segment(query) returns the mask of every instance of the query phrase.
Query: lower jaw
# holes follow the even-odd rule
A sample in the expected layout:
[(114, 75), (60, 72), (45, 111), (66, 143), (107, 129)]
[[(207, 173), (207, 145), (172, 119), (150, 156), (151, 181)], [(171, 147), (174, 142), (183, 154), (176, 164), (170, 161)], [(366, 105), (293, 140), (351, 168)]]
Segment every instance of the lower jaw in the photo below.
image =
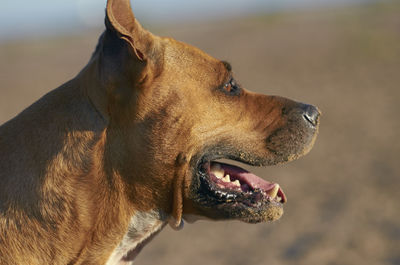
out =
[(227, 203), (210, 204), (202, 202), (197, 202), (195, 207), (201, 214), (209, 219), (214, 220), (237, 220), (242, 221), (248, 223), (252, 223), (269, 222), (278, 220), (283, 214), (283, 209), (282, 204), (275, 202), (270, 202), (257, 206), (249, 206), (239, 203), (235, 202)]

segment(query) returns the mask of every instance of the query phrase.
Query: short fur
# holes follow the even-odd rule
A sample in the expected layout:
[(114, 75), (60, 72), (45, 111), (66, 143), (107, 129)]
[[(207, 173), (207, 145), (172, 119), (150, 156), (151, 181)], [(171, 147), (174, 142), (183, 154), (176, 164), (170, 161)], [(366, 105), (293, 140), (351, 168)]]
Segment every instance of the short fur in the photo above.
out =
[(106, 29), (89, 63), (75, 78), (49, 93), (14, 118), (0, 127), (0, 264), (14, 265), (73, 264), (124, 264), (130, 262), (129, 255), (135, 256), (142, 246), (170, 220), (173, 227), (182, 225), (182, 216), (203, 216), (213, 219), (234, 218), (250, 222), (272, 220), (280, 217), (282, 211), (265, 209), (261, 212), (245, 211), (229, 211), (222, 205), (218, 208), (207, 207), (197, 202), (196, 164), (203, 154), (217, 149), (235, 155), (243, 161), (255, 165), (267, 165), (288, 161), (308, 152), (314, 141), (317, 129), (309, 129), (301, 114), (302, 104), (284, 98), (255, 94), (242, 89), (239, 96), (231, 96), (221, 90), (232, 74), (227, 64), (208, 55), (196, 48), (169, 38), (156, 37), (142, 28), (131, 13), (129, 0), (109, 0), (107, 4)]

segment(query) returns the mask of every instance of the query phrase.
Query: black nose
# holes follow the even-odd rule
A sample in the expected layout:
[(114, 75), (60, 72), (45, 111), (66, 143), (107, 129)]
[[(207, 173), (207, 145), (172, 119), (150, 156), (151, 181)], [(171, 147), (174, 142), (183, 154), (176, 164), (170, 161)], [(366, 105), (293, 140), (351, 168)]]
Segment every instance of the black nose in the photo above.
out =
[(318, 121), (320, 114), (319, 110), (315, 107), (314, 106), (305, 104), (302, 108), (304, 112), (303, 115), (304, 119), (313, 125), (314, 126), (316, 126), (318, 123)]

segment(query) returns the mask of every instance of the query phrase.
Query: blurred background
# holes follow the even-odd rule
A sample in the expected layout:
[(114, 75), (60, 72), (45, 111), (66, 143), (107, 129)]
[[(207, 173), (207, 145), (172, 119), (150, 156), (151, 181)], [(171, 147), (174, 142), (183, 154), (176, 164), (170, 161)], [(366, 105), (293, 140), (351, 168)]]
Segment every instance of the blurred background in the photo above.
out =
[[(248, 89), (263, 93), (280, 95), (319, 106), (323, 113), (319, 137), (312, 152), (303, 158), (285, 165), (253, 170), (256, 174), (280, 183), (288, 196), (284, 217), (275, 223), (251, 225), (238, 222), (200, 222), (186, 226), (182, 231), (176, 232), (168, 227), (143, 250), (134, 264), (190, 264), (269, 265), (312, 264), (343, 265), (374, 264), (400, 265), (400, 134), (400, 1), (296, 0), (229, 0), (177, 1), (135, 0), (132, 4), (134, 12), (143, 25), (156, 34), (170, 36), (198, 47), (214, 56), (231, 62), (238, 80)], [(87, 62), (103, 29), (105, 0), (43, 0), (31, 1), (1, 0), (0, 17), (0, 124), (4, 123), (47, 92), (74, 77)]]

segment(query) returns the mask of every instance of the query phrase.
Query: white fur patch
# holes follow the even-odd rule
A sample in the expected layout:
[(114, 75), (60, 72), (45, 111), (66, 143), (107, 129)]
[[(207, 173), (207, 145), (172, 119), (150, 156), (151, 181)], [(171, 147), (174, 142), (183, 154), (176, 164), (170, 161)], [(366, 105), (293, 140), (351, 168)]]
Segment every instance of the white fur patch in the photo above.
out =
[(158, 231), (161, 230), (166, 222), (163, 214), (157, 211), (151, 211), (149, 212), (136, 212), (134, 216), (132, 216), (127, 233), (124, 236), (122, 240), (118, 246), (114, 250), (107, 262), (106, 265), (127, 265), (133, 263), (130, 261), (124, 261), (123, 259), (127, 254), (130, 251), (134, 249), (142, 242)]

